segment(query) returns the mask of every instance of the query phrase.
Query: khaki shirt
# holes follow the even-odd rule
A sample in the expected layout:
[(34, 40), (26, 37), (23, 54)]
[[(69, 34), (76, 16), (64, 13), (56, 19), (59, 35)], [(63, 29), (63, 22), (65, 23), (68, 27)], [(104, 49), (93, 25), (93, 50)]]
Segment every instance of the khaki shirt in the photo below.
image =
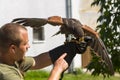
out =
[(33, 58), (29, 57), (26, 57), (25, 60), (19, 63), (16, 62), (14, 66), (10, 66), (5, 64), (0, 63), (0, 80), (24, 80), (23, 73), (27, 71), (29, 69), (30, 69), (33, 64)]

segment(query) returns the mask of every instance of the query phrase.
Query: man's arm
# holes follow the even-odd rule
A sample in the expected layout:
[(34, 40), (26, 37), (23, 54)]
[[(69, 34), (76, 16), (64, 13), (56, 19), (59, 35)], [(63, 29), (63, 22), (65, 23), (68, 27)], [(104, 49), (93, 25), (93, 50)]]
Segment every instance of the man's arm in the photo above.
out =
[(53, 63), (54, 65), (54, 63), (63, 53), (67, 53), (68, 54), (65, 58), (65, 59), (69, 65), (70, 65), (70, 64), (72, 60), (76, 54), (77, 52), (76, 47), (76, 43), (67, 43), (69, 44), (62, 45), (57, 47), (53, 49), (48, 52), (43, 53), (38, 55), (32, 58), (34, 58), (34, 64), (32, 68), (30, 69), (40, 69), (50, 65)]
[(79, 44), (73, 43), (75, 42), (69, 42), (71, 43), (67, 43), (63, 45), (57, 47), (53, 49), (48, 52), (46, 52), (34, 57), (34, 61), (35, 61), (33, 66), (32, 69), (40, 69), (50, 65), (53, 63), (54, 65), (54, 63), (63, 53), (67, 53), (67, 57), (66, 55), (65, 59), (69, 66), (70, 66), (71, 63), (73, 59), (76, 54), (77, 53), (81, 53), (82, 54), (86, 49), (86, 47), (82, 46)]
[[(52, 70), (48, 79), (49, 80), (59, 80), (61, 73), (67, 69), (68, 67), (68, 63), (63, 59), (66, 57), (67, 53), (64, 54), (64, 53), (55, 61), (54, 66)], [(50, 59), (49, 52), (44, 52), (46, 53), (43, 53), (35, 57), (34, 58), (35, 61), (33, 62), (35, 62), (32, 68), (30, 69), (38, 69), (43, 68), (51, 64), (52, 64), (51, 57)]]
[(34, 58), (34, 63), (31, 69), (39, 69), (43, 68), (52, 64), (51, 57), (50, 59), (49, 52), (45, 52), (43, 53), (38, 55), (32, 58)]

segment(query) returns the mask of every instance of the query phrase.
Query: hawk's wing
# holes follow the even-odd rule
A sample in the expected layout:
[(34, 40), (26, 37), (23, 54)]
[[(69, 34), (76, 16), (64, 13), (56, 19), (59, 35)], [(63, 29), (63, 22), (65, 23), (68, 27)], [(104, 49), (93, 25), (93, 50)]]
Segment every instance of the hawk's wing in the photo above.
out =
[(63, 24), (62, 19), (61, 17), (57, 16), (52, 16), (47, 19), (45, 18), (16, 18), (12, 20), (12, 22), (21, 24), (25, 26), (29, 26), (33, 28), (35, 27), (39, 27), (38, 28), (42, 26), (43, 26), (48, 23), (49, 24), (53, 25), (54, 26)]
[(13, 22), (21, 24), (25, 26), (29, 26), (33, 28), (38, 28), (45, 25), (46, 23), (47, 25), (47, 19), (43, 18), (15, 18), (17, 19), (13, 19), (13, 21), (11, 22)]
[(115, 74), (114, 73), (113, 65), (111, 59), (110, 60), (108, 52), (103, 42), (99, 36), (97, 32), (96, 32), (91, 28), (88, 26), (85, 25), (83, 26), (82, 27), (85, 33), (85, 35), (91, 36), (93, 39), (93, 41), (90, 45), (92, 49), (93, 49), (97, 56), (101, 57), (102, 59), (105, 63), (109, 70), (111, 75)]

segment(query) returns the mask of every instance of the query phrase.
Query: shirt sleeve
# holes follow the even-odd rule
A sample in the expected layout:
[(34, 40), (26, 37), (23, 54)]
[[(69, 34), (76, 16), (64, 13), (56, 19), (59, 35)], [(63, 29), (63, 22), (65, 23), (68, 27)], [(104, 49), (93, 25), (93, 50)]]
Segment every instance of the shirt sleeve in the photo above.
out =
[(20, 65), (20, 70), (24, 72), (25, 72), (31, 68), (33, 66), (34, 62), (34, 58), (30, 57), (25, 57), (25, 59)]

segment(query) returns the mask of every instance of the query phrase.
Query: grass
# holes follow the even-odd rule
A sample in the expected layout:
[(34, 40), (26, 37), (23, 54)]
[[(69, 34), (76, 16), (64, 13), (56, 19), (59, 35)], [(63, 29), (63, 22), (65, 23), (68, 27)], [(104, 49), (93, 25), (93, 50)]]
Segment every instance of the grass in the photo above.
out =
[(49, 76), (49, 72), (38, 70), (40, 71), (28, 71), (25, 75), (25, 80), (47, 80), (48, 76)]
[[(112, 76), (108, 78), (105, 78), (105, 79), (101, 76), (91, 76), (90, 74), (82, 73), (79, 72), (79, 73), (75, 75), (76, 74), (69, 74), (65, 73), (63, 79), (61, 80), (120, 80), (120, 75), (119, 77), (115, 76)], [(40, 71), (28, 71), (25, 75), (25, 80), (47, 80), (48, 76), (49, 76), (49, 72), (38, 70)]]

